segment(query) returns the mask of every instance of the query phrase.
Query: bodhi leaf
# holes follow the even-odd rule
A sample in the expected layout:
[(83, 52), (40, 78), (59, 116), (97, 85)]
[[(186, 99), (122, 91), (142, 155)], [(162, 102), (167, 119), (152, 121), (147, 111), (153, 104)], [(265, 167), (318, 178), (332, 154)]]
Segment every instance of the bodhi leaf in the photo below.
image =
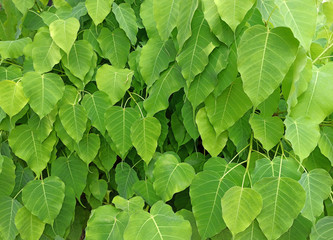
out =
[(281, 240), (292, 240), (296, 239), (303, 240), (307, 240), (311, 230), (312, 224), (313, 226), (312, 222), (307, 219), (300, 214), (299, 214), (297, 218), (295, 219), (291, 228), (284, 234), (278, 239)]
[(54, 176), (50, 176), (42, 180), (35, 180), (31, 181), (23, 188), (22, 195), (23, 202), (25, 207), (34, 215), (44, 222), (51, 224), (60, 212), (65, 195), (65, 185), (59, 178)]
[(86, 134), (77, 145), (76, 149), (79, 157), (88, 165), (92, 162), (97, 155), (98, 151), (100, 147), (100, 140), (98, 135), (93, 133), (88, 133), (90, 134)]
[(132, 146), (131, 137), (131, 128), (133, 124), (140, 116), (139, 112), (132, 108), (122, 108), (118, 106), (113, 106), (108, 109), (105, 113), (106, 128), (119, 153), (118, 155), (124, 160), (128, 152)]
[(108, 94), (109, 97), (112, 105), (116, 104), (120, 99), (122, 99), (126, 91), (128, 90), (131, 85), (131, 83), (134, 72), (128, 69), (119, 69), (115, 67), (105, 64), (97, 70), (96, 79), (96, 81), (98, 89)]
[(65, 20), (60, 19), (52, 22), (49, 26), (50, 34), (55, 43), (63, 50), (64, 50), (66, 54), (70, 54), (69, 53), (74, 43), (77, 36), (77, 33), (80, 27), (80, 23), (79, 22), (76, 18), (72, 17)]
[(134, 239), (139, 240), (154, 239), (158, 236), (158, 239), (177, 239), (190, 240), (192, 232), (190, 223), (182, 218), (181, 216), (178, 216), (173, 212), (171, 207), (161, 201), (159, 201), (153, 205), (149, 213), (143, 210), (136, 212), (136, 214), (131, 215), (127, 226), (124, 233), (124, 240), (130, 240)]
[(152, 12), (153, 14), (153, 1), (155, 0), (144, 0), (141, 5), (140, 10), (140, 16), (142, 20), (142, 22), (150, 39), (155, 38), (159, 38), (159, 34), (157, 30), (155, 21)]
[(248, 228), (242, 232), (237, 234), (235, 237), (235, 240), (268, 240), (262, 232), (257, 221), (255, 219)]
[(330, 196), (331, 188), (333, 184), (332, 178), (327, 171), (318, 168), (313, 170), (308, 173), (303, 173), (302, 177), (299, 182), (305, 190), (306, 194), (306, 198), (305, 205), (302, 211), (302, 215), (307, 218), (313, 222), (315, 221), (317, 217), (321, 215), (324, 209), (323, 201)]
[(153, 187), (153, 184), (148, 180), (140, 180), (135, 183), (132, 188), (136, 195), (140, 196), (151, 206), (155, 203), (160, 200), (160, 199), (159, 195), (158, 197)]
[(0, 81), (0, 106), (12, 119), (12, 117), (20, 112), (28, 102), (28, 100), (25, 95), (23, 90), (22, 83), (20, 82), (15, 83), (14, 81), (6, 80), (2, 81)]
[(154, 20), (156, 24), (156, 27), (162, 40), (166, 41), (169, 37), (174, 28), (176, 27), (179, 13), (180, 3), (179, 1), (171, 0), (173, 1), (167, 0), (153, 0), (153, 12)]
[(116, 168), (115, 181), (117, 185), (117, 190), (120, 196), (125, 198), (128, 199), (133, 196), (134, 192), (133, 190), (133, 186), (135, 183), (139, 181), (139, 180), (136, 173), (127, 163), (123, 162), (122, 162), (118, 164)]
[(21, 238), (24, 240), (32, 240), (39, 239), (41, 236), (44, 230), (45, 224), (37, 217), (30, 212), (26, 207), (23, 207), (18, 210), (16, 215), (15, 218), (15, 224), (17, 228)]
[(262, 230), (268, 240), (275, 240), (277, 239), (292, 226), (294, 220), (298, 215), (303, 207), (305, 202), (305, 191), (299, 183), (292, 179), (285, 177), (271, 177), (267, 178), (263, 178), (253, 186), (253, 189), (257, 191), (262, 197), (263, 201), (263, 207), (257, 219)]
[(222, 215), (225, 222), (227, 226), (234, 235), (245, 230), (258, 215), (262, 208), (262, 198), (260, 194), (254, 190), (249, 188), (245, 188), (236, 186), (229, 189), (223, 196), (221, 201), (222, 205)]
[(243, 1), (235, 0), (214, 0), (214, 1), (216, 5), (220, 16), (222, 20), (226, 22), (231, 28), (234, 32), (239, 24), (242, 22), (247, 12), (251, 9), (255, 2), (255, 0), (247, 0)]
[(123, 198), (119, 196), (117, 196), (113, 198), (112, 202), (115, 206), (117, 208), (127, 212), (130, 214), (134, 213), (139, 210), (142, 210), (144, 207), (145, 203), (142, 197), (136, 196), (128, 200)]
[(331, 165), (333, 165), (333, 129), (329, 127), (323, 127), (321, 132), (321, 136), (319, 140), (318, 145), (322, 154), (326, 156), (331, 162)]
[(195, 172), (192, 166), (187, 163), (180, 163), (178, 159), (172, 154), (165, 153), (156, 160), (153, 173), (155, 178), (153, 185), (156, 192), (165, 202), (169, 201), (175, 193), (180, 192), (187, 188), (191, 184), (193, 177), (194, 179)]
[(283, 123), (281, 119), (277, 117), (264, 117), (260, 115), (255, 114), (250, 117), (250, 121), (249, 122), (254, 133), (254, 137), (260, 141), (265, 149), (268, 151), (272, 148), (277, 144), (278, 144), (283, 135), (284, 131), (284, 127)]
[(13, 58), (17, 58), (23, 55), (23, 50), (26, 45), (32, 42), (31, 38), (27, 38), (29, 37), (25, 38), (22, 38), (17, 40), (9, 41), (0, 41), (0, 54), (2, 59)]
[(63, 82), (59, 75), (53, 73), (49, 73), (41, 75), (35, 72), (27, 72), (22, 79), (23, 89), (25, 94), (29, 99), (29, 103), (32, 109), (38, 114), (41, 119), (52, 111), (59, 100), (62, 98), (65, 87)]
[(318, 220), (318, 222), (313, 226), (311, 231), (310, 238), (312, 240), (322, 240), (329, 239), (332, 237), (333, 231), (333, 216), (327, 216)]
[(161, 133), (161, 125), (157, 118), (151, 117), (146, 117), (144, 118), (140, 118), (135, 121), (131, 127), (131, 139), (134, 147), (136, 148), (137, 152), (146, 163), (148, 164), (152, 158), (155, 152), (157, 145), (157, 141)]
[(0, 183), (2, 187), (0, 189), (0, 196), (5, 196), (10, 195), (13, 191), (15, 186), (15, 182), (16, 178), (15, 171), (16, 166), (14, 165), (13, 160), (6, 156), (4, 156), (0, 155), (0, 158), (3, 160), (2, 165), (2, 170), (0, 173)]
[(1, 196), (0, 199), (0, 236), (1, 236), (5, 239), (15, 239), (15, 238), (18, 233), (18, 231), (15, 225), (15, 217), (17, 213), (17, 211), (23, 206), (15, 199), (13, 199), (7, 196)]
[(176, 92), (185, 85), (183, 77), (181, 73), (181, 70), (178, 65), (175, 63), (170, 66), (167, 70), (162, 73), (160, 78), (155, 82), (149, 92), (149, 96), (144, 102), (144, 107), (147, 112), (147, 116), (153, 116), (160, 111), (168, 108), (169, 102), (168, 103), (169, 98), (172, 93)]
[(300, 158), (302, 160), (309, 156), (309, 155), (316, 147), (320, 137), (320, 130), (318, 124), (314, 123), (307, 118), (302, 117), (300, 118), (294, 119), (290, 117), (286, 117), (284, 124), (286, 125), (286, 131), (285, 135), (286, 139), (290, 141), (292, 145), (294, 151)]
[(13, 0), (13, 4), (14, 3), (16, 8), (24, 15), (27, 11), (29, 9), (33, 7), (35, 2), (34, 0)]
[(238, 47), (238, 69), (241, 74), (244, 86), (244, 90), (251, 100), (255, 107), (257, 106), (272, 94), (274, 91), (281, 83), (288, 71), (296, 56), (298, 47), (298, 41), (293, 36), (291, 31), (287, 28), (278, 27), (270, 30), (263, 26), (258, 25), (248, 28), (243, 34)]
[(89, 15), (92, 19), (94, 23), (96, 26), (101, 23), (110, 12), (111, 10), (111, 6), (113, 2), (113, 0), (86, 0), (85, 2), (85, 6), (87, 10)]

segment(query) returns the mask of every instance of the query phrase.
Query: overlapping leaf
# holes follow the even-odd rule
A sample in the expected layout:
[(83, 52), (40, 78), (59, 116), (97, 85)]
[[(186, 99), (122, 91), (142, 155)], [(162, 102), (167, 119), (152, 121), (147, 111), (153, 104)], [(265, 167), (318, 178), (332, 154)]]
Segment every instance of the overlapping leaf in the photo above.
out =
[(15, 225), (15, 218), (17, 211), (23, 206), (15, 199), (13, 199), (7, 196), (1, 196), (0, 199), (0, 235), (5, 239), (15, 239), (15, 238), (18, 233), (18, 231)]
[(136, 43), (137, 39), (136, 37), (138, 30), (135, 13), (134, 11), (128, 3), (122, 3), (118, 5), (114, 2), (112, 6), (112, 10), (119, 24), (120, 28), (124, 30), (127, 36), (130, 40), (133, 46)]
[(39, 239), (44, 231), (45, 223), (44, 223), (29, 211), (26, 207), (21, 207), (17, 212), (15, 219), (15, 224), (22, 239), (29, 240)]
[(113, 2), (113, 0), (88, 0), (84, 2), (89, 15), (92, 19), (93, 20), (95, 25), (97, 25), (101, 23), (109, 13), (111, 10), (111, 6)]
[(0, 82), (0, 92), (2, 93), (0, 96), (0, 107), (11, 117), (12, 117), (21, 111), (23, 108), (28, 102), (28, 100), (25, 95), (23, 90), (22, 83), (20, 82), (15, 83), (14, 81), (6, 80)]

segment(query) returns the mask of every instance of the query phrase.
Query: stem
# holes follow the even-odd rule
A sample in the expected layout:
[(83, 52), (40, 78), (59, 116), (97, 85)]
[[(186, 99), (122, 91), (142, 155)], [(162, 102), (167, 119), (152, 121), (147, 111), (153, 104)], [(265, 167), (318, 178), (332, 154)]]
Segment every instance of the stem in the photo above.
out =
[(242, 187), (243, 188), (245, 182), (245, 178), (247, 174), (249, 169), (251, 156), (253, 145), (253, 134), (251, 134), (250, 144), (248, 156), (246, 160), (247, 164), (244, 175), (243, 174)]
[(129, 91), (127, 91), (130, 96), (136, 104), (138, 107), (142, 117), (143, 119), (144, 117), (143, 113), (140, 107), (135, 99)]
[(322, 55), (324, 55), (333, 45), (333, 41), (328, 47), (323, 50), (323, 52), (320, 52), (322, 53), (318, 56), (317, 57), (315, 60), (313, 60), (312, 64), (313, 62), (313, 64), (320, 59)]

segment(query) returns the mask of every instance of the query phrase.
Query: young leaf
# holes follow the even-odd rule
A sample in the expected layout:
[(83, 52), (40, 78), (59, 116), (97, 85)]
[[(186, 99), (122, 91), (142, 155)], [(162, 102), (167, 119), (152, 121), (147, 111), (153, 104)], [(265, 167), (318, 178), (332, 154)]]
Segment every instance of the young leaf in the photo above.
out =
[(148, 164), (152, 158), (155, 152), (157, 145), (157, 141), (161, 133), (161, 125), (157, 118), (151, 117), (146, 117), (144, 118), (139, 118), (132, 124), (131, 129), (131, 139), (134, 147), (136, 148), (137, 152), (146, 163)]
[(123, 198), (119, 196), (117, 196), (113, 198), (112, 202), (115, 206), (117, 208), (127, 212), (130, 214), (132, 214), (139, 210), (141, 210), (143, 209), (145, 204), (143, 199), (141, 197), (137, 196), (132, 198), (128, 200)]
[(17, 213), (17, 211), (23, 206), (15, 199), (13, 199), (7, 196), (1, 196), (0, 199), (0, 235), (5, 239), (15, 239), (15, 238), (18, 233), (18, 231), (15, 225), (15, 217)]
[(22, 193), (22, 197), (24, 205), (32, 214), (36, 216), (45, 223), (51, 224), (56, 217), (59, 213), (61, 209), (65, 195), (65, 185), (59, 178), (54, 176), (49, 177), (42, 180), (34, 180), (28, 183), (23, 189)]
[(127, 163), (123, 162), (122, 162), (117, 165), (116, 170), (115, 176), (115, 180), (117, 184), (117, 190), (120, 196), (125, 198), (128, 199), (133, 196), (134, 192), (133, 191), (133, 186), (136, 182), (140, 181), (139, 180), (136, 173)]
[(0, 44), (0, 54), (2, 58), (2, 59), (13, 58), (17, 58), (23, 55), (23, 50), (25, 46), (32, 42), (32, 40), (31, 39), (27, 37), (28, 38), (22, 38), (17, 40), (9, 41), (1, 41)]
[(90, 133), (85, 135), (77, 145), (76, 149), (79, 157), (88, 165), (92, 162), (97, 155), (98, 151), (100, 147), (100, 140), (98, 135), (96, 134)]
[(44, 223), (29, 211), (26, 207), (23, 207), (18, 210), (16, 215), (15, 218), (15, 224), (22, 239), (27, 240), (32, 240), (39, 239), (44, 231), (45, 223)]
[(113, 2), (113, 0), (86, 0), (85, 2), (85, 6), (87, 10), (89, 15), (92, 19), (94, 23), (96, 26), (101, 23), (110, 12), (111, 10), (111, 6)]
[(13, 4), (14, 3), (16, 8), (24, 15), (26, 14), (27, 10), (33, 7), (35, 2), (34, 0), (26, 0), (22, 1), (18, 0), (13, 0)]
[(272, 94), (276, 88), (280, 85), (283, 79), (287, 73), (296, 56), (298, 47), (298, 42), (294, 37), (290, 29), (281, 27), (270, 30), (262, 26), (257, 25), (249, 28), (243, 34), (238, 47), (238, 69), (241, 74), (244, 85), (244, 90), (251, 100), (254, 106), (257, 106)]

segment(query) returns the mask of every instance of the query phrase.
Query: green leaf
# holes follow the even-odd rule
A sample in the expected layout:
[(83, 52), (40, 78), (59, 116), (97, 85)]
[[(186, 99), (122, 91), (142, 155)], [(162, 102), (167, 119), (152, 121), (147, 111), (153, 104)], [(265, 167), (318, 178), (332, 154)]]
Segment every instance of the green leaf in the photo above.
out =
[(177, 26), (177, 22), (179, 14), (180, 6), (179, 1), (171, 0), (173, 1), (167, 0), (153, 0), (153, 12), (154, 20), (156, 24), (156, 27), (162, 40), (166, 41), (169, 37), (174, 28)]
[(0, 106), (12, 119), (12, 117), (20, 112), (28, 102), (28, 100), (24, 94), (22, 83), (20, 82), (15, 83), (14, 81), (6, 80), (2, 81), (0, 81), (0, 92), (2, 93), (0, 96)]
[(80, 27), (80, 23), (79, 22), (76, 18), (72, 17), (65, 20), (60, 19), (52, 22), (49, 26), (50, 34), (50, 35), (54, 41), (61, 49), (65, 51), (66, 54), (69, 54), (72, 47), (77, 37), (77, 33), (78, 33)]
[(248, 142), (251, 136), (251, 127), (249, 123), (249, 114), (245, 114), (242, 118), (237, 121), (233, 126), (228, 129), (228, 134), (230, 139), (234, 144), (235, 145), (238, 152), (248, 145)]
[(331, 162), (332, 166), (333, 164), (333, 129), (329, 127), (323, 127), (321, 132), (321, 136), (319, 140), (318, 145), (322, 154), (326, 156)]
[(147, 112), (147, 116), (153, 116), (159, 111), (167, 109), (169, 105), (168, 101), (171, 94), (178, 91), (180, 89), (185, 86), (183, 77), (181, 73), (181, 70), (178, 65), (175, 63), (170, 66), (167, 70), (162, 73), (160, 78), (155, 82), (149, 92), (149, 96), (144, 102), (144, 107)]
[(127, 212), (130, 214), (132, 214), (139, 210), (141, 210), (143, 209), (145, 204), (143, 199), (141, 197), (137, 196), (134, 197), (128, 200), (123, 198), (119, 196), (117, 196), (113, 198), (112, 202), (115, 206), (117, 208)]
[(111, 205), (105, 205), (93, 210), (87, 224), (86, 233), (86, 240), (99, 239), (103, 239), (107, 240), (118, 239), (120, 240), (123, 239), (123, 234), (127, 224), (128, 220), (128, 216), (117, 209)]
[(28, 9), (29, 9), (33, 7), (35, 2), (34, 0), (13, 0), (13, 4), (14, 3), (16, 8), (17, 8), (24, 16)]
[(65, 195), (65, 185), (59, 178), (54, 176), (50, 176), (42, 180), (35, 180), (31, 181), (23, 188), (22, 195), (23, 202), (25, 207), (34, 215), (44, 222), (51, 224), (56, 217), (59, 213), (61, 209)]
[(263, 201), (263, 208), (257, 219), (262, 230), (268, 240), (273, 240), (277, 239), (292, 226), (294, 220), (298, 215), (303, 207), (305, 202), (305, 191), (299, 183), (292, 179), (285, 177), (271, 177), (269, 178), (263, 178), (253, 186), (253, 189), (261, 194)]
[(194, 80), (195, 76), (202, 72), (208, 63), (208, 57), (215, 47), (215, 42), (214, 37), (210, 31), (209, 27), (207, 23), (204, 18), (202, 11), (196, 11), (193, 18), (192, 25), (192, 35), (185, 44), (182, 50), (176, 59), (178, 63), (182, 69), (182, 73), (188, 84), (188, 85)]
[(15, 225), (15, 217), (17, 213), (17, 211), (23, 206), (15, 199), (13, 199), (7, 196), (1, 196), (0, 199), (0, 235), (5, 239), (15, 239), (15, 238), (18, 233), (18, 231)]
[(122, 108), (118, 106), (111, 106), (105, 113), (106, 128), (110, 137), (116, 146), (118, 151), (118, 155), (124, 160), (128, 152), (132, 148), (131, 135), (131, 128), (133, 124), (140, 116), (139, 112), (132, 108)]
[(91, 61), (93, 57), (93, 49), (91, 45), (88, 41), (84, 40), (77, 40), (73, 45), (69, 53), (62, 58), (62, 61), (65, 67), (69, 69), (71, 73), (80, 79), (83, 80), (89, 71), (92, 64)]
[(52, 162), (51, 169), (52, 176), (56, 176), (60, 178), (65, 184), (67, 189), (67, 187), (72, 187), (74, 191), (77, 198), (79, 199), (81, 194), (83, 191), (86, 185), (86, 181), (88, 173), (88, 169), (86, 164), (78, 158), (73, 155), (69, 156), (71, 157), (65, 158), (67, 157), (62, 157), (58, 158)]
[(2, 59), (13, 58), (17, 58), (23, 55), (23, 50), (25, 46), (32, 42), (31, 38), (27, 38), (22, 38), (17, 40), (9, 41), (0, 41), (0, 54), (2, 58)]
[(104, 57), (108, 59), (114, 67), (120, 68), (124, 68), (130, 51), (130, 42), (125, 33), (123, 30), (118, 28), (111, 32), (108, 28), (102, 28), (102, 29), (97, 39), (98, 42), (104, 56)]
[(153, 187), (153, 185), (150, 181), (146, 180), (140, 180), (135, 183), (132, 188), (136, 195), (140, 196), (151, 206), (155, 203), (160, 200), (160, 199), (159, 195), (158, 197)]
[(17, 228), (21, 238), (24, 240), (32, 240), (39, 239), (41, 236), (44, 230), (45, 224), (29, 211), (26, 207), (21, 207), (17, 212), (15, 219), (15, 224)]
[(160, 76), (161, 72), (168, 68), (170, 62), (174, 60), (176, 56), (176, 51), (172, 39), (164, 42), (157, 38), (151, 38), (143, 47), (141, 51), (139, 65), (141, 74), (149, 89)]
[(95, 25), (97, 25), (101, 23), (111, 11), (111, 6), (113, 2), (113, 0), (86, 0), (85, 3), (85, 5), (89, 15), (92, 19)]
[(257, 107), (260, 111), (260, 115), (264, 117), (272, 117), (272, 116), (277, 110), (279, 105), (280, 97), (280, 88), (277, 88), (270, 96)]
[(288, 71), (296, 56), (298, 47), (298, 41), (294, 38), (290, 29), (280, 27), (269, 30), (266, 27), (257, 25), (249, 28), (243, 34), (238, 47), (238, 69), (241, 74), (244, 85), (244, 90), (251, 100), (255, 107), (257, 106), (272, 94), (274, 91), (281, 83)]
[(278, 144), (284, 133), (284, 126), (282, 120), (278, 117), (264, 117), (260, 115), (255, 114), (250, 117), (250, 121), (249, 122), (254, 133), (254, 137), (259, 140), (262, 144), (265, 150), (269, 151), (271, 149), (276, 145)]
[(311, 231), (310, 238), (312, 240), (320, 240), (329, 239), (332, 237), (333, 231), (333, 216), (326, 216), (318, 220), (318, 221), (315, 226), (313, 226)]
[(307, 240), (311, 230), (312, 224), (309, 220), (305, 218), (300, 214), (294, 221), (294, 222), (291, 228), (284, 234), (278, 239), (281, 240), (292, 240), (296, 239), (303, 240)]
[(100, 147), (100, 140), (98, 135), (93, 133), (89, 133), (84, 136), (78, 144), (77, 147), (77, 152), (79, 157), (88, 165), (94, 160), (98, 153), (98, 151)]
[(279, 26), (284, 26), (284, 18), (281, 14), (277, 5), (276, 4), (277, 1), (273, 0), (258, 0), (257, 3), (257, 7), (261, 14), (264, 21), (265, 20), (267, 22), (269, 21), (272, 25), (276, 27)]
[(117, 186), (117, 190), (120, 196), (125, 198), (128, 199), (133, 196), (134, 192), (133, 190), (133, 186), (136, 182), (140, 181), (139, 180), (136, 173), (127, 163), (123, 162), (122, 162), (118, 164), (116, 168), (115, 179)]
[(222, 215), (225, 222), (227, 226), (234, 235), (243, 231), (250, 226), (251, 222), (257, 217), (260, 212), (262, 208), (263, 201), (261, 195), (253, 189), (236, 186), (229, 189), (224, 195), (221, 200), (222, 206)]
[(87, 114), (83, 106), (82, 106), (78, 104), (71, 105), (73, 104), (65, 104), (60, 107), (59, 112), (59, 116), (62, 124), (69, 136), (71, 136), (76, 142), (77, 143), (81, 140), (86, 129), (87, 115)]
[(225, 131), (230, 127), (246, 113), (251, 107), (251, 101), (244, 92), (242, 85), (242, 83), (239, 79), (230, 85), (219, 97), (215, 98), (213, 94), (208, 97), (205, 102), (207, 114), (209, 119), (218, 135)]
[(285, 135), (286, 139), (290, 141), (292, 145), (294, 151), (300, 158), (302, 160), (309, 156), (309, 155), (316, 147), (320, 137), (320, 130), (318, 124), (314, 123), (307, 118), (303, 117), (295, 119), (291, 118), (292, 117), (287, 117), (284, 122), (286, 129)]
[(223, 149), (226, 144), (228, 137), (227, 132), (222, 132), (221, 134), (217, 134), (214, 129), (208, 118), (205, 108), (201, 108), (197, 113), (196, 118), (196, 122), (202, 141), (202, 143), (205, 149), (209, 152), (211, 156), (217, 156)]
[(251, 9), (255, 2), (255, 0), (247, 0), (243, 1), (233, 0), (232, 1), (228, 0), (214, 0), (218, 10), (218, 12), (222, 20), (226, 22), (231, 28), (234, 32), (239, 24), (242, 22), (247, 12)]
[(323, 201), (329, 197), (331, 191), (331, 187), (333, 184), (333, 180), (331, 176), (330, 176), (328, 172), (322, 169), (315, 169), (307, 173), (303, 173), (302, 177), (299, 182), (305, 190), (306, 194), (306, 198), (305, 205), (302, 211), (302, 215), (313, 222), (322, 214), (323, 210)]
[(89, 184), (89, 188), (92, 195), (95, 198), (101, 202), (102, 202), (107, 192), (108, 186), (107, 182), (103, 179), (95, 179)]
[(149, 213), (143, 210), (139, 211), (135, 214), (131, 215), (127, 226), (124, 233), (124, 240), (128, 240), (135, 239), (140, 240), (153, 239), (157, 237), (160, 239), (177, 239), (190, 240), (192, 232), (190, 223), (182, 218), (181, 216), (178, 216), (173, 212), (171, 207), (161, 201), (159, 201), (153, 205)]
[(146, 30), (149, 39), (155, 38), (159, 38), (159, 34), (156, 27), (156, 23), (153, 16), (153, 1), (155, 0), (144, 0), (141, 5), (140, 10), (140, 16), (142, 20), (142, 22)]
[(256, 220), (251, 223), (251, 224), (247, 229), (240, 233), (239, 233), (235, 236), (235, 240), (268, 240), (262, 232), (257, 221)]
[(62, 79), (57, 74), (51, 73), (41, 75), (36, 72), (27, 72), (22, 79), (23, 90), (25, 95), (29, 98), (29, 103), (32, 109), (38, 114), (41, 119), (52, 111), (57, 103), (62, 97), (65, 88)]
[[(300, 42), (303, 47), (307, 50), (309, 50), (312, 39), (315, 33), (316, 28), (317, 16), (317, 7), (315, 2), (311, 0), (304, 0), (306, 1), (298, 0), (294, 1), (288, 0), (275, 0), (280, 12), (284, 19), (285, 26), (289, 27), (293, 32), (295, 36)], [(300, 4), (302, 4), (302, 9), (299, 8)]]
[(157, 118), (151, 117), (146, 117), (144, 118), (140, 118), (135, 121), (131, 127), (131, 139), (134, 147), (136, 148), (137, 152), (146, 163), (148, 164), (152, 158), (155, 152), (157, 145), (157, 141), (161, 133), (161, 125)]
[(186, 209), (181, 209), (180, 211), (176, 212), (176, 215), (180, 215), (181, 216), (186, 220), (190, 222), (192, 229), (192, 234), (191, 239), (194, 240), (200, 240), (201, 238), (198, 231), (196, 223), (196, 221), (192, 212)]
[(107, 94), (101, 91), (97, 91), (92, 94), (87, 94), (83, 97), (82, 104), (82, 105), (86, 110), (88, 118), (91, 120), (93, 126), (97, 128), (101, 133), (102, 135), (104, 134), (106, 130), (105, 125), (105, 120), (104, 115), (107, 109), (111, 104), (110, 100)]
[(187, 132), (191, 137), (192, 139), (196, 140), (199, 136), (199, 134), (197, 126), (195, 122), (195, 114), (192, 107), (191, 103), (189, 101), (185, 101), (181, 110), (183, 121), (184, 126)]
[(165, 153), (159, 157), (155, 163), (153, 172), (154, 176), (154, 181), (153, 186), (157, 194), (166, 202), (173, 198), (174, 193), (180, 192), (186, 189), (191, 183), (194, 177), (195, 172), (192, 166), (187, 163), (180, 163), (178, 159), (172, 154)]
[(112, 106), (113, 105), (123, 98), (126, 91), (130, 88), (132, 79), (134, 72), (128, 69), (121, 69), (105, 64), (97, 70), (96, 79), (96, 81), (98, 89), (108, 94), (111, 101)]
[(0, 81), (7, 80), (11, 80), (15, 81), (22, 77), (22, 70), (18, 67), (14, 65), (11, 65), (11, 66), (4, 68), (6, 67), (0, 67)]
[(15, 172), (15, 166), (12, 159), (11, 159), (6, 156), (0, 155), (0, 158), (3, 160), (2, 165), (2, 170), (0, 173), (0, 183), (2, 187), (0, 189), (0, 196), (4, 196), (9, 195), (13, 192), (15, 185), (15, 181), (16, 177)]
[(120, 28), (124, 30), (127, 36), (130, 40), (133, 46), (136, 43), (137, 39), (136, 37), (138, 30), (137, 22), (134, 10), (131, 7), (128, 3), (122, 3), (118, 5), (115, 3), (113, 3), (112, 10), (119, 24)]

